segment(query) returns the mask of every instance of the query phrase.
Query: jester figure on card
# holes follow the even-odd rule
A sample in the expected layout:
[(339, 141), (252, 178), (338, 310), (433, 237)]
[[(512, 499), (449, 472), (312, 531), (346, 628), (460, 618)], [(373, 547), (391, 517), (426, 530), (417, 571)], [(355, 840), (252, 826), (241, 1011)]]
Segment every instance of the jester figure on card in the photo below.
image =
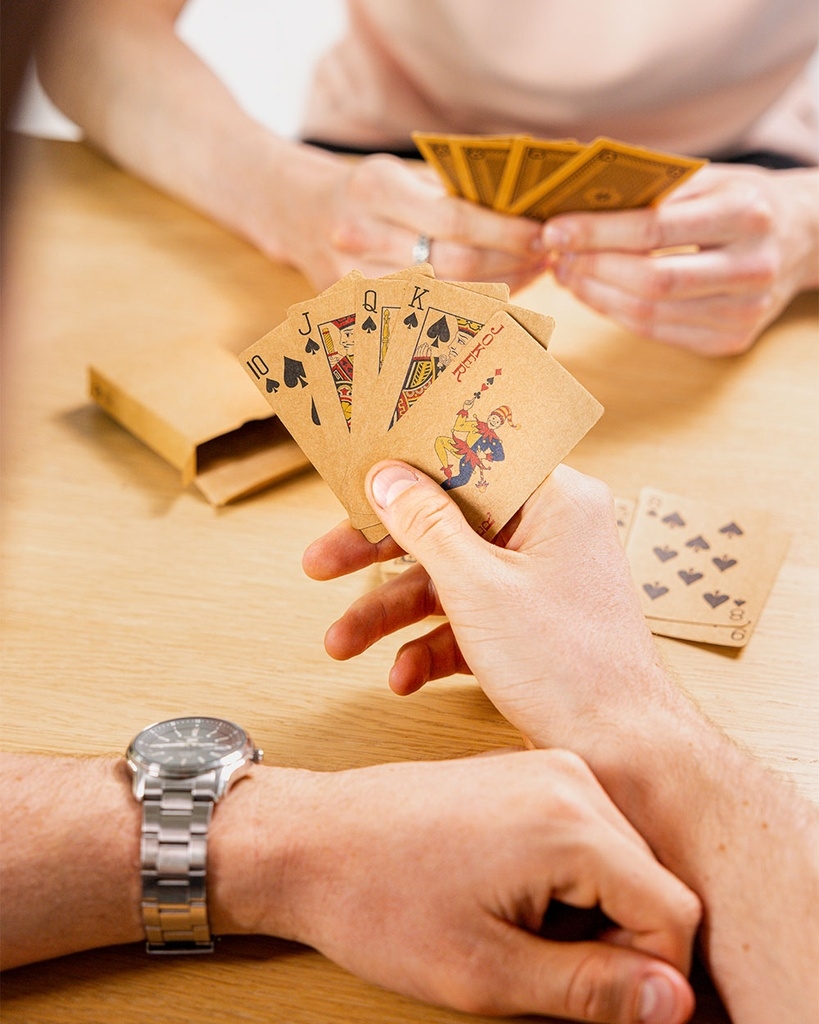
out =
[[(474, 398), (468, 401), (458, 413), (450, 435), (441, 435), (436, 439), (435, 450), (446, 478), (441, 485), (443, 489), (449, 490), (466, 485), (477, 470), (479, 478), (474, 485), (482, 491), (488, 487), (488, 481), (484, 474), (493, 462), (504, 461), (505, 454), (502, 442), (497, 433), (498, 429), (507, 423), (514, 429), (520, 429), (513, 421), (510, 407), (503, 405), (492, 411), (485, 422), (468, 413), (474, 403)], [(453, 476), (452, 455), (458, 458), (458, 472)]]

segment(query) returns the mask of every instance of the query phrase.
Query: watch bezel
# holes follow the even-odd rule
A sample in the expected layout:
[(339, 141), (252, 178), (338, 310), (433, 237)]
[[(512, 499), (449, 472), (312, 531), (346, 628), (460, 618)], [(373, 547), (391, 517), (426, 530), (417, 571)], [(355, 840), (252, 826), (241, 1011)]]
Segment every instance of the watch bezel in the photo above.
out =
[[(239, 725), (227, 719), (205, 715), (188, 715), (157, 721), (141, 730), (130, 743), (126, 753), (126, 759), (132, 771), (154, 778), (185, 779), (217, 771), (226, 776), (232, 775), (231, 768), (236, 769), (250, 762), (258, 760), (257, 752), (247, 732)], [(195, 722), (210, 722), (227, 725), (236, 732), (236, 743), (228, 753), (197, 764), (175, 765), (152, 760), (139, 750), (139, 745), (144, 736), (162, 727)]]

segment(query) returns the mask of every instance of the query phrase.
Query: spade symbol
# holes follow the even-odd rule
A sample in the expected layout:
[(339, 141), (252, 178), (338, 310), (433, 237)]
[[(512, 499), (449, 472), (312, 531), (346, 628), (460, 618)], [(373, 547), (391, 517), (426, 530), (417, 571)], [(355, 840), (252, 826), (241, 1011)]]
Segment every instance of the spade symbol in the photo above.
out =
[(411, 328), (415, 328), (418, 324), (418, 320), (416, 315), (413, 311), (403, 321), (405, 325)]
[(266, 378), (266, 389), (267, 393), (276, 393), (280, 386), (280, 382), (270, 378)]
[(313, 423), (317, 426), (321, 425), (318, 413), (315, 404), (314, 400), (311, 400), (311, 419)]
[(311, 338), (305, 345), (305, 352), (308, 354), (313, 354), (319, 350), (319, 344)]
[(430, 326), (426, 333), (429, 338), (433, 339), (433, 346), (437, 347), (440, 342), (447, 343), (450, 339), (450, 331), (445, 316), (441, 316), (437, 321)]
[(643, 589), (650, 598), (654, 600), (662, 596), (668, 592), (668, 588), (657, 584), (647, 583), (643, 585)]
[(745, 532), (733, 521), (718, 529), (720, 533), (728, 535), (741, 536)]
[(721, 594), (717, 590), (713, 593), (705, 593), (703, 596), (706, 601), (712, 608), (716, 608), (724, 602), (729, 600), (729, 595)]
[(687, 586), (690, 585), (703, 577), (703, 573), (697, 572), (693, 570), (679, 570), (678, 575)]
[(307, 382), (306, 373), (302, 362), (286, 356), (284, 358), (284, 381), (287, 388), (291, 389), (295, 387), (299, 384), (303, 388), (307, 386)]
[(678, 552), (666, 546), (662, 548), (658, 547), (653, 547), (653, 552), (661, 562), (665, 562), (677, 556)]
[(745, 599), (734, 599), (734, 603), (738, 608), (746, 603)]
[(732, 558), (725, 557), (723, 558), (716, 557), (712, 559), (713, 564), (722, 572), (723, 572), (737, 564), (737, 560)]
[(494, 376), (487, 378), (486, 383), (488, 385), (490, 385), (494, 383)]
[(685, 520), (681, 517), (679, 513), (675, 511), (663, 517), (661, 521), (673, 527), (681, 527), (685, 525)]
[(370, 333), (376, 330), (377, 326), (375, 322), (371, 316), (368, 316), (361, 326), (363, 331)]
[(686, 542), (686, 546), (693, 548), (696, 550), (707, 550), (711, 547), (702, 535), (699, 535)]

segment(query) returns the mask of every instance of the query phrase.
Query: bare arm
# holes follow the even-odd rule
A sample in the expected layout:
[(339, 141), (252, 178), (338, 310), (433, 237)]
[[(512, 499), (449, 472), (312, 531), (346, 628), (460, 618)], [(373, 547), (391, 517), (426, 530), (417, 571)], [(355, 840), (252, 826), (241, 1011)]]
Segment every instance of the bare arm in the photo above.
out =
[[(255, 766), (220, 803), (212, 819), (208, 857), (208, 895), (211, 925), (215, 934), (270, 934), (309, 943), (361, 977), (428, 1002), (486, 1013), (551, 1013), (583, 1020), (683, 1024), (694, 1004), (685, 976), (700, 912), (697, 897), (658, 863), (579, 758), (565, 751), (533, 751), (445, 762), (393, 764), (332, 774)], [(139, 812), (121, 757), (78, 759), (9, 754), (0, 757), (3, 968), (106, 944), (140, 940)], [(614, 924), (607, 934), (568, 944), (537, 934), (552, 899), (578, 907), (600, 907)]]
[(143, 935), (139, 906), (140, 896), (139, 851), (140, 811), (136, 801), (129, 797), (124, 760), (64, 758), (4, 753), (0, 757), (0, 864), (3, 887), (0, 929), (0, 967), (5, 968), (96, 946), (138, 941)]
[(53, 28), (39, 50), (38, 67), (42, 82), (56, 104), (83, 128), (88, 139), (127, 169), (189, 203), (248, 240), (269, 256), (296, 266), (321, 288), (355, 268), (373, 277), (406, 267), (419, 233), (433, 239), (432, 263), (444, 279), (504, 281), (517, 290), (548, 268), (582, 300), (636, 332), (707, 355), (735, 354), (748, 348), (798, 291), (816, 285), (819, 226), (816, 169), (781, 172), (721, 165), (706, 168), (659, 207), (641, 210), (563, 215), (546, 224), (509, 216), (446, 195), (431, 174), (383, 154), (353, 161), (274, 136), (241, 109), (224, 85), (174, 33), (174, 23), (185, 0), (68, 0), (54, 7)]
[(295, 145), (272, 135), (244, 112), (220, 80), (175, 34), (175, 20), (184, 6), (184, 0), (77, 0), (60, 5), (38, 54), (38, 72), (44, 86), (59, 107), (82, 127), (87, 139), (133, 173), (202, 210), (249, 239), (271, 256), (284, 257), (284, 240), (293, 205), (288, 195), (300, 179), (304, 188), (333, 172), (337, 161), (313, 149)]
[(624, 722), (618, 736), (610, 736), (590, 759), (613, 800), (647, 838), (658, 858), (699, 893), (705, 907), (701, 939), (704, 957), (734, 1021), (810, 1021), (819, 1007), (819, 980), (815, 971), (819, 946), (819, 815), (816, 808), (798, 796), (788, 781), (775, 777), (693, 711), (683, 700), (675, 707), (657, 715), (641, 715), (633, 730)]
[(328, 578), (395, 554), (399, 544), (422, 563), (359, 600), (328, 631), (325, 644), (333, 657), (350, 658), (387, 634), (443, 608), (450, 622), (399, 649), (389, 682), (398, 693), (409, 694), (430, 679), (471, 670), (497, 707), (537, 746), (563, 745), (583, 755), (617, 804), (667, 866), (696, 891), (704, 903), (704, 948), (710, 970), (733, 1018), (745, 1024), (809, 1020), (815, 1014), (819, 829), (818, 811), (738, 749), (694, 708), (662, 665), (644, 620), (616, 530), (611, 498), (605, 485), (560, 466), (534, 495), (504, 536), (505, 547), (487, 544), (472, 532), (456, 507), (438, 485), (409, 467), (388, 462), (371, 486), (371, 501), (393, 537), (374, 548), (346, 523), (316, 543), (305, 553), (305, 569), (315, 578)]
[(223, 84), (175, 34), (173, 26), (185, 0), (68, 0), (57, 7), (49, 36), (39, 48), (37, 71), (52, 100), (83, 129), (88, 140), (131, 172), (192, 205), (245, 238), (270, 257), (298, 266), (318, 287), (325, 287), (354, 267), (373, 277), (406, 267), (419, 232), (434, 238), (435, 269), (445, 278), (504, 280), (519, 287), (541, 272), (546, 262), (537, 223), (502, 215), (447, 196), (432, 175), (395, 158), (378, 155), (355, 161), (277, 137), (246, 114)]

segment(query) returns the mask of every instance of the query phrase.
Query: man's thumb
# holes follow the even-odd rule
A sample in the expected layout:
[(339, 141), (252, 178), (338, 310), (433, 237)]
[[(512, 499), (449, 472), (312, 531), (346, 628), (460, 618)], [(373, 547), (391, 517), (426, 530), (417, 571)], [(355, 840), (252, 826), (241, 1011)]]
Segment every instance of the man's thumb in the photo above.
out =
[(482, 543), (464, 518), (459, 508), (439, 485), (419, 471), (402, 462), (386, 461), (375, 465), (367, 475), (366, 486), (368, 497), (379, 517), (395, 541), (422, 564), (434, 578), (436, 568), (446, 562), (450, 572), (466, 559), (476, 554)]
[(521, 943), (523, 954), (517, 962), (517, 985), (504, 984), (509, 1002), (502, 1007), (505, 1013), (532, 1012), (603, 1024), (619, 1021), (630, 1024), (682, 1024), (690, 1019), (694, 1009), (694, 995), (686, 978), (671, 965), (634, 950), (601, 942), (545, 942), (534, 936), (523, 936), (525, 943)]

